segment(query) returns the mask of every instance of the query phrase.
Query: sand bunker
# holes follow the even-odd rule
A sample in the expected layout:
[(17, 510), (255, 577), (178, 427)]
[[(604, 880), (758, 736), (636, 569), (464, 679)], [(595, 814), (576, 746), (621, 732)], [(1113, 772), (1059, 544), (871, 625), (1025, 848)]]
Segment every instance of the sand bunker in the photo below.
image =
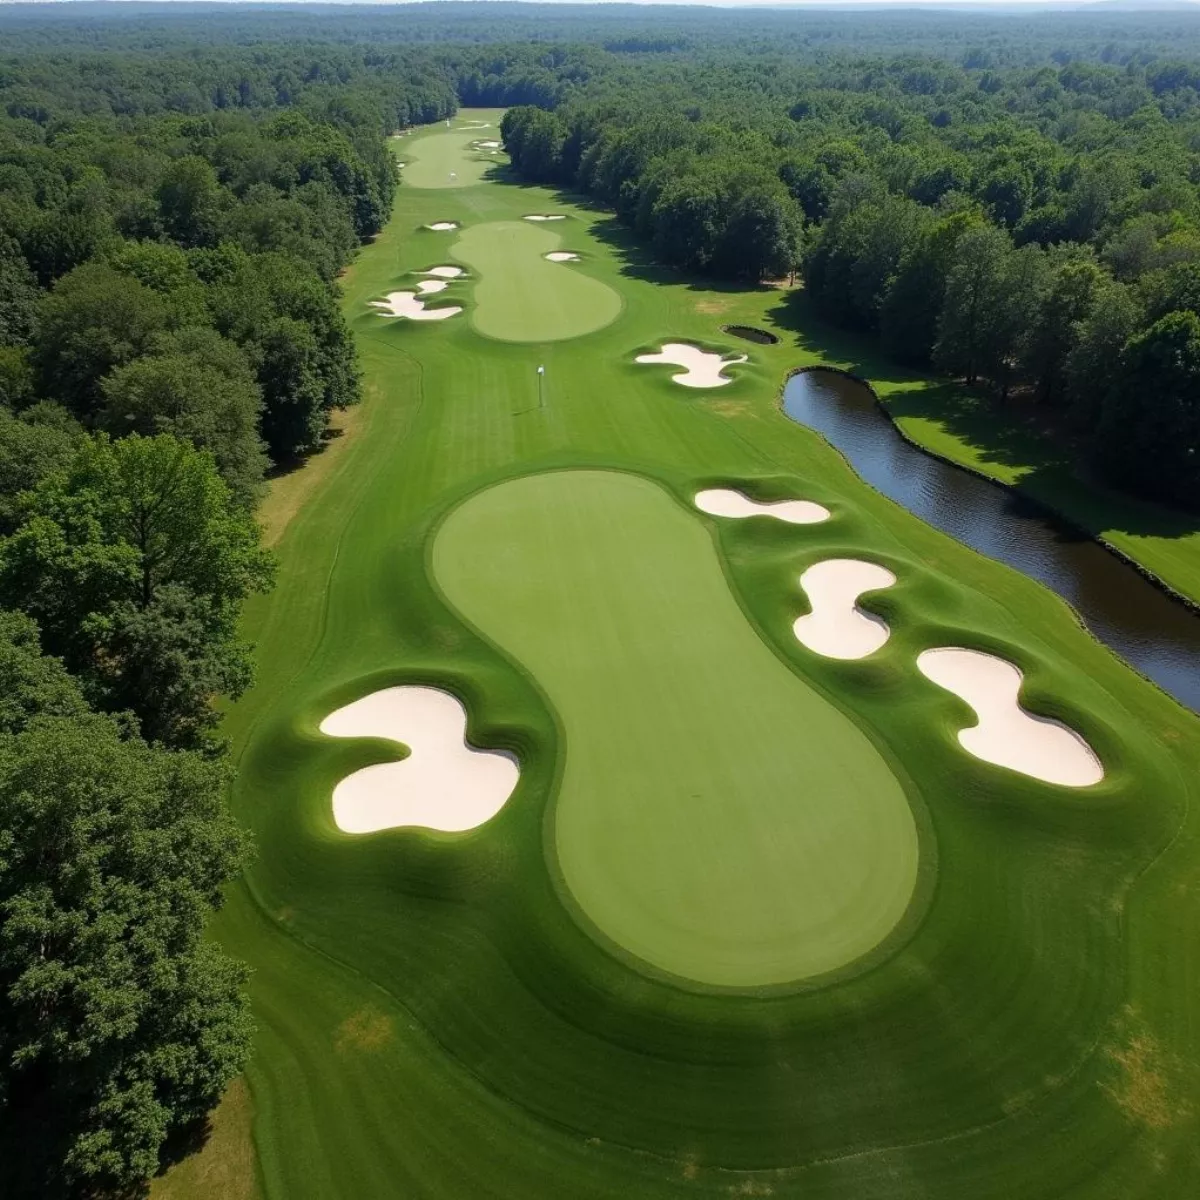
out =
[(830, 559), (815, 564), (800, 575), (800, 583), (811, 604), (812, 612), (797, 619), (792, 627), (795, 637), (806, 647), (826, 657), (849, 660), (866, 657), (884, 644), (890, 635), (888, 624), (877, 616), (859, 608), (855, 602), (862, 593), (892, 586), (896, 581), (894, 574), (878, 564), (852, 559)]
[(464, 269), (456, 266), (444, 265), (446, 266), (436, 266), (419, 273), (446, 279), (451, 279), (459, 277), (464, 274)]
[(450, 285), (444, 280), (420, 280), (417, 285), (419, 294), (433, 294), (444, 290)]
[(451, 221), (442, 221), (429, 224), (424, 228), (434, 231), (442, 232), (455, 230), (459, 227), (457, 222)]
[[(388, 294), (383, 300), (370, 302), (372, 306), (380, 311), (379, 315), (386, 317), (402, 317), (414, 320), (442, 320), (463, 312), (460, 306), (445, 306), (433, 309), (426, 308), (424, 302), (418, 298), (418, 294), (410, 291), (396, 291)], [(422, 285), (423, 290), (437, 290), (437, 284), (430, 283), (427, 288)]]
[(490, 140), (485, 140), (475, 143), (479, 148), (491, 150), (498, 149), (501, 147), (502, 143), (498, 141)]
[(684, 371), (671, 376), (672, 381), (682, 385), (697, 388), (709, 388), (723, 386), (733, 381), (721, 373), (725, 366), (746, 362), (748, 356), (738, 355), (725, 360), (719, 354), (706, 352), (695, 346), (681, 343), (666, 343), (658, 354), (638, 355), (635, 361), (640, 364), (656, 364), (665, 363), (685, 367)]
[(477, 750), (466, 743), (466, 713), (460, 702), (450, 694), (432, 687), (391, 687), (369, 695), (328, 715), (320, 724), (321, 733), (340, 738), (381, 738), (408, 746), (411, 755), (402, 761), (375, 764), (356, 771), (336, 784), (332, 801), (335, 824), (346, 833), (366, 833), (402, 826), (419, 826), (450, 832), (473, 829), (496, 814), (512, 794), (520, 777), (516, 761), (507, 753)]
[(545, 254), (544, 258), (551, 262), (559, 263), (579, 261), (581, 256), (572, 252), (556, 251)]
[(695, 494), (694, 501), (697, 508), (711, 515), (737, 519), (760, 515), (766, 515), (791, 524), (810, 524), (828, 520), (831, 514), (824, 506), (809, 501), (793, 500), (765, 503), (756, 502), (734, 489), (706, 489)]
[(926, 650), (917, 657), (917, 667), (931, 681), (960, 697), (976, 711), (979, 724), (959, 731), (958, 740), (967, 751), (984, 761), (1024, 773), (1043, 781), (1071, 787), (1084, 787), (1099, 782), (1105, 774), (1098, 756), (1080, 735), (1061, 722), (1029, 713), (1020, 706), (1018, 697), (1023, 675), (1014, 664), (991, 654), (963, 648), (942, 647)]
[(523, 219), (534, 222), (557, 221), (566, 219), (564, 214), (527, 214)]

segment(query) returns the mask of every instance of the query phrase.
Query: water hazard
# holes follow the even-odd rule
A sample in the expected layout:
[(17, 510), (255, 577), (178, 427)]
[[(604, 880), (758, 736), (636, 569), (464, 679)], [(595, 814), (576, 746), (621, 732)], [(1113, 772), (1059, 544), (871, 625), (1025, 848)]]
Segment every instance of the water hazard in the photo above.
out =
[(980, 552), (1023, 571), (1067, 599), (1080, 614), (1092, 634), (1188, 707), (1200, 712), (1200, 617), (1155, 587), (1105, 548), (1027, 499), (923, 453), (906, 443), (863, 385), (834, 372), (814, 371), (793, 376), (785, 388), (784, 409), (791, 418), (817, 431), (842, 452), (864, 480), (920, 518)]

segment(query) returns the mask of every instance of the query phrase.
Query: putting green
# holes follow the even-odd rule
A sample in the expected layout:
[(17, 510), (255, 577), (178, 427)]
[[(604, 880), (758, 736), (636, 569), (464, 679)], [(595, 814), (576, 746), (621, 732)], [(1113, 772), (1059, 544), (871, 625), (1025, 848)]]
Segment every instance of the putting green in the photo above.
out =
[(560, 248), (560, 233), (534, 223), (518, 220), (487, 223), (467, 228), (453, 248), (454, 255), (473, 269), (477, 276), (471, 320), (480, 333), (500, 340), (519, 342), (547, 342), (576, 337), (605, 327), (621, 313), (621, 297), (611, 288), (569, 264), (547, 262), (542, 255)]
[(403, 185), (417, 189), (439, 189), (468, 187), (481, 183), (488, 169), (496, 165), (496, 158), (473, 149), (473, 143), (488, 136), (489, 130), (452, 128), (442, 132), (393, 144), (397, 154), (406, 164), (402, 171)]
[(571, 894), (594, 924), (620, 946), (664, 971), (706, 984), (745, 987), (789, 982), (840, 968), (877, 946), (904, 914), (915, 886), (919, 845), (910, 806), (887, 764), (858, 727), (782, 663), (751, 627), (731, 594), (706, 527), (653, 483), (624, 473), (564, 470), (494, 485), (452, 513), (435, 539), (435, 576), (458, 610), (534, 674), (557, 710), (565, 730), (566, 765), (554, 818), (558, 861)]

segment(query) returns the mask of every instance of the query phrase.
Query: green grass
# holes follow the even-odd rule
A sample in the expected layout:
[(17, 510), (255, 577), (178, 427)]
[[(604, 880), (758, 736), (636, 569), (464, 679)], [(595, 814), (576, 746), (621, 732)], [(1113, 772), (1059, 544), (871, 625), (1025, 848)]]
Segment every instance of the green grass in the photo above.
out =
[(480, 333), (497, 339), (516, 342), (548, 342), (588, 334), (611, 323), (621, 311), (621, 295), (607, 285), (586, 275), (578, 264), (548, 262), (543, 255), (561, 248), (575, 222), (557, 222), (550, 226), (522, 221), (489, 222), (468, 227), (452, 248), (453, 257), (470, 267), (477, 274), (470, 320)]
[(458, 127), (447, 129), (442, 124), (418, 137), (410, 136), (393, 140), (392, 145), (400, 161), (405, 163), (402, 173), (405, 184), (413, 188), (428, 189), (447, 189), (464, 188), (479, 184), (490, 170), (496, 166), (499, 157), (474, 148), (474, 143), (483, 139), (498, 140), (498, 129), (469, 129)]
[[(682, 279), (649, 263), (611, 218), (546, 191), (491, 181), (453, 191), (401, 188), (394, 219), (345, 279), (345, 309), (357, 331), (369, 397), (346, 441), (281, 532), (279, 587), (248, 610), (245, 632), (258, 646), (259, 682), (227, 715), (240, 770), (230, 803), (256, 837), (260, 857), (217, 921), (216, 936), (252, 963), (258, 1046), (248, 1074), (258, 1172), (267, 1200), (768, 1196), (826, 1200), (1190, 1200), (1200, 1187), (1200, 722), (1092, 641), (1063, 602), (1028, 578), (972, 553), (863, 486), (834, 451), (778, 409), (784, 373), (819, 358), (816, 335), (776, 289), (726, 290)], [(700, 572), (700, 551), (676, 552), (713, 530), (725, 583), (755, 634), (795, 679), (791, 736), (811, 759), (838, 709), (870, 742), (908, 798), (920, 838), (916, 901), (870, 969), (743, 994), (678, 986), (607, 951), (562, 902), (551, 822), (573, 769), (575, 701), (549, 678), (563, 665), (528, 661), (514, 638), (462, 620), (432, 577), (439, 526), (562, 469), (627, 473), (680, 536), (646, 545), (669, 597)], [(385, 684), (424, 681), (451, 688), (468, 703), (472, 741), (518, 752), (522, 782), (497, 818), (463, 836), (404, 830), (358, 838), (339, 835), (329, 813), (333, 783), (386, 750), (318, 735), (317, 724), (332, 708)], [(586, 273), (621, 294), (624, 308), (610, 325), (578, 339), (524, 345), (482, 337), (464, 318), (428, 324), (372, 318), (366, 305), (442, 257), (451, 243), (419, 227), (446, 216), (470, 228), (545, 210), (566, 212)], [(957, 644), (995, 650), (1026, 670), (1025, 704), (1076, 726), (1105, 759), (1107, 781), (1083, 792), (1049, 787), (971, 759), (955, 741), (971, 712), (914, 668), (921, 648)], [(832, 662), (803, 651), (789, 628), (804, 605), (796, 579), (807, 564), (832, 555), (861, 555), (890, 567), (899, 582), (869, 599), (893, 630), (886, 647), (862, 662)], [(806, 496), (834, 509), (835, 520), (801, 528), (768, 519), (710, 523), (669, 499), (721, 484), (747, 487), (760, 499)], [(730, 385), (710, 394), (683, 389), (631, 357), (666, 339), (751, 354)], [(637, 784), (633, 746), (610, 744), (599, 770), (618, 788)], [(779, 346), (750, 346), (720, 333), (726, 321), (762, 326), (780, 335)], [(698, 645), (728, 676), (731, 704), (750, 666)], [(545, 407), (538, 409), (534, 367), (546, 364)], [(631, 647), (649, 636), (642, 620), (625, 624)], [(582, 547), (563, 561), (578, 587)], [(731, 752), (693, 743), (697, 757)]]
[(556, 853), (568, 893), (592, 922), (621, 948), (667, 972), (701, 983), (734, 986), (786, 983), (840, 968), (875, 949), (905, 915), (917, 879), (917, 835), (911, 809), (887, 763), (853, 722), (784, 665), (746, 620), (729, 591), (711, 538), (700, 520), (647, 481), (618, 472), (549, 472), (499, 484), (471, 498), (442, 525), (434, 546), (434, 576), (454, 608), (531, 672), (561, 720), (568, 756), (553, 812)]

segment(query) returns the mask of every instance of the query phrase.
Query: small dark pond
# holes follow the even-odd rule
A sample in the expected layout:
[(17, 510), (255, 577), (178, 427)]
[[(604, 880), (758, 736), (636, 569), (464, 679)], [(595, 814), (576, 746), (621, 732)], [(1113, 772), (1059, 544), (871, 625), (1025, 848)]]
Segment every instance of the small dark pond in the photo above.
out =
[(726, 325), (721, 328), (726, 333), (757, 344), (765, 345), (778, 343), (779, 337), (767, 331), (753, 327), (738, 325)]
[(864, 385), (834, 372), (811, 371), (793, 376), (785, 388), (784, 409), (794, 420), (816, 430), (843, 453), (863, 480), (920, 518), (980, 552), (1011, 565), (1050, 587), (1074, 606), (1093, 635), (1191, 709), (1200, 711), (1200, 616), (1163, 593), (1103, 547), (1037, 505), (1003, 488), (927, 455), (906, 443)]

